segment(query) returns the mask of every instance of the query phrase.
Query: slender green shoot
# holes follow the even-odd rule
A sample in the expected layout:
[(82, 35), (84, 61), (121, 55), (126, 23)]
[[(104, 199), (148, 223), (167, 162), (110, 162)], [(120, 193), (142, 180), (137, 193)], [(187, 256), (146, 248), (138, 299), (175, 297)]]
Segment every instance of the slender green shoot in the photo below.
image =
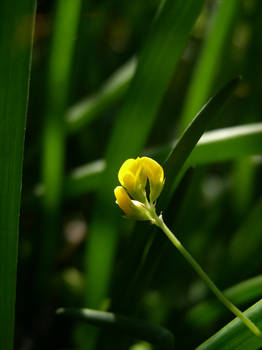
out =
[(26, 118), (31, 62), (31, 57), (33, 42), (33, 34), (36, 4), (35, 0), (0, 1), (0, 70), (1, 74), (0, 85), (0, 255), (1, 259), (0, 270), (0, 349), (7, 350), (13, 350), (13, 344), (15, 317), (16, 283), (17, 263), (18, 233), (22, 176), (22, 172)]
[[(186, 249), (164, 222), (162, 214), (158, 216), (156, 213), (156, 201), (163, 189), (165, 181), (164, 178), (164, 170), (157, 162), (150, 158), (146, 157), (138, 157), (135, 159), (127, 159), (122, 165), (118, 173), (118, 178), (121, 185), (116, 187), (114, 191), (116, 202), (128, 218), (136, 220), (149, 221), (163, 231), (171, 242), (179, 251), (216, 296), (220, 302), (226, 306), (231, 312), (242, 320), (242, 321), (254, 334), (262, 339), (262, 333), (256, 325), (232, 303), (227, 299), (192, 256)], [(149, 189), (145, 188), (148, 181), (149, 183)]]
[(256, 325), (241, 311), (225, 297), (225, 296), (217, 287), (214, 283), (208, 276), (201, 267), (192, 256), (185, 248), (182, 244), (164, 222), (162, 216), (157, 216), (154, 211), (152, 213), (153, 223), (161, 229), (166, 235), (171, 242), (179, 251), (207, 285), (209, 288), (216, 296), (221, 303), (236, 316), (240, 318), (245, 325), (250, 329), (253, 334), (261, 338), (262, 338), (262, 333)]
[(70, 78), (72, 58), (74, 50), (74, 46), (79, 20), (81, 5), (81, 0), (58, 0), (56, 4), (56, 12), (54, 24), (54, 31), (50, 54), (47, 78), (47, 94), (46, 101), (47, 109), (45, 112), (45, 121), (43, 133), (43, 147), (42, 174), (45, 191), (43, 200), (44, 214), (44, 232), (42, 238), (40, 252), (38, 258), (38, 264), (36, 285), (39, 295), (44, 295), (48, 281), (54, 263), (55, 251), (57, 243), (63, 186), (65, 149), (65, 128), (64, 115), (67, 104), (67, 98)]

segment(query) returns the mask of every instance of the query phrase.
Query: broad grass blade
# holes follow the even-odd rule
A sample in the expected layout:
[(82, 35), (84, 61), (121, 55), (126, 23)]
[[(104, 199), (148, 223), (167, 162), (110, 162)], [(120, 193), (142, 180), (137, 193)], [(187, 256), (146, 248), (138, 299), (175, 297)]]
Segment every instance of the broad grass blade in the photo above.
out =
[(15, 0), (11, 2), (3, 0), (0, 4), (0, 120), (0, 254), (1, 258), (0, 277), (0, 348), (6, 350), (13, 350), (15, 306), (17, 260), (18, 230), (22, 174), (22, 168), (27, 105), (31, 59), (33, 33), (36, 4), (34, 0)]
[[(262, 339), (254, 335), (243, 323), (240, 319), (236, 318), (224, 327), (214, 335), (199, 346), (198, 346), (196, 350), (219, 350), (223, 349), (232, 350), (238, 349), (239, 350), (256, 350), (261, 348), (262, 344)], [(245, 312), (248, 317), (260, 328), (262, 327), (262, 299)]]

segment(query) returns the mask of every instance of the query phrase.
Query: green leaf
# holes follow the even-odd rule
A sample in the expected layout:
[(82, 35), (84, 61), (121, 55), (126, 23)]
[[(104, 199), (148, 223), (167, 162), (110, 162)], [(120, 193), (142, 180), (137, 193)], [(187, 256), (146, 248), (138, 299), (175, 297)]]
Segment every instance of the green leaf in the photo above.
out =
[(81, 130), (84, 125), (85, 127), (95, 118), (118, 101), (126, 92), (130, 82), (133, 77), (136, 67), (137, 62), (136, 58), (132, 58), (126, 63), (118, 69), (112, 75), (103, 85), (98, 92), (91, 96), (79, 102), (68, 110), (65, 117), (66, 118), (67, 130), (69, 134), (74, 133)]
[(57, 0), (54, 24), (54, 31), (52, 39), (47, 75), (46, 87), (46, 104), (45, 117), (43, 129), (43, 143), (42, 174), (43, 182), (45, 190), (43, 198), (44, 220), (44, 231), (41, 238), (38, 260), (37, 273), (35, 281), (36, 285), (36, 294), (40, 300), (45, 297), (47, 284), (53, 266), (59, 228), (59, 221), (63, 187), (65, 148), (65, 126), (64, 115), (67, 104), (67, 98), (70, 79), (71, 67), (75, 41), (80, 15), (82, 0)]
[(100, 327), (107, 328), (115, 330), (120, 333), (125, 333), (132, 337), (150, 342), (162, 350), (172, 350), (174, 345), (174, 338), (172, 334), (165, 328), (147, 323), (138, 319), (130, 318), (123, 315), (107, 312), (89, 309), (65, 308), (59, 308), (56, 313), (60, 316), (72, 319), (86, 322), (86, 323)]
[(188, 164), (196, 165), (240, 159), (246, 156), (260, 154), (262, 145), (262, 123), (258, 123), (254, 124), (250, 124), (217, 130), (211, 131), (205, 134), (192, 153), (189, 159)]
[(0, 327), (1, 331), (0, 344), (0, 349), (13, 350), (15, 304), (18, 236), (18, 230), (20, 203), (25, 126), (31, 61), (32, 43), (36, 4), (34, 0), (16, 0), (12, 1), (1, 1), (0, 6), (0, 89), (0, 254), (1, 258), (0, 279)]
[[(206, 103), (187, 128), (179, 139), (165, 162), (164, 167), (166, 181), (163, 193), (162, 192), (161, 203), (166, 203), (171, 196), (176, 178), (180, 172), (185, 162), (207, 127), (209, 122), (218, 114), (222, 107), (234, 91), (239, 81), (239, 77), (232, 80), (213, 97)], [(160, 203), (160, 208), (163, 207)]]
[[(186, 166), (206, 164), (211, 164), (226, 161), (230, 161), (243, 158), (243, 157), (253, 155), (260, 154), (262, 146), (262, 123), (252, 124), (244, 125), (222, 129), (206, 132), (201, 138), (193, 150), (186, 162)], [(64, 191), (67, 196), (72, 196), (84, 194), (97, 189), (101, 180), (103, 171), (105, 170), (105, 160), (99, 160), (92, 163), (76, 168), (66, 178)], [(145, 150), (144, 154), (158, 160), (165, 159), (167, 155), (171, 150), (171, 145), (159, 147), (152, 150)]]
[[(243, 323), (240, 319), (236, 318), (224, 327), (214, 335), (199, 346), (196, 350), (253, 350), (260, 349), (262, 345), (262, 339), (254, 335)], [(244, 312), (261, 330), (262, 324), (262, 300), (261, 300)]]
[(227, 43), (232, 35), (233, 24), (239, 7), (240, 7), (241, 1), (237, 0), (223, 0), (218, 3), (218, 8), (215, 15), (214, 23), (204, 44), (202, 51), (198, 60), (185, 102), (185, 106), (181, 118), (181, 125), (182, 131), (190, 123), (194, 116), (204, 103), (208, 97), (217, 74), (221, 65), (221, 59)]
[(102, 177), (103, 173), (105, 170), (105, 160), (98, 160), (93, 162), (77, 168), (72, 171), (70, 175), (66, 177), (65, 182), (64, 191), (64, 195), (71, 197), (80, 195), (88, 193), (95, 190), (99, 187)]

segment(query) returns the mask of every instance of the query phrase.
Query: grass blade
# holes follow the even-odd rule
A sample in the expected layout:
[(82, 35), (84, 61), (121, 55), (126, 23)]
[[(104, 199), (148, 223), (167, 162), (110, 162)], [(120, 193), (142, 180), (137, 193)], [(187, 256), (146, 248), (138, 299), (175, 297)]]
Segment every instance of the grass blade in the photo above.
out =
[(239, 77), (232, 80), (212, 98), (206, 104), (200, 111), (182, 135), (168, 157), (166, 162), (164, 166), (166, 181), (163, 193), (161, 198), (161, 203), (166, 202), (167, 198), (171, 196), (175, 180), (182, 168), (185, 162), (207, 127), (209, 122), (218, 114), (222, 107), (232, 94), (236, 87), (239, 82)]
[(221, 63), (221, 59), (225, 45), (232, 32), (232, 24), (238, 8), (241, 2), (237, 0), (222, 0), (218, 6), (215, 21), (212, 29), (205, 43), (196, 67), (194, 74), (188, 93), (185, 104), (185, 107), (181, 117), (181, 123), (182, 131), (190, 123), (193, 117), (201, 107), (208, 97), (217, 73)]
[[(262, 146), (262, 123), (252, 124), (244, 125), (222, 129), (206, 132), (201, 138), (193, 150), (186, 162), (186, 166), (217, 163), (219, 162), (236, 160), (247, 156), (260, 154)], [(66, 177), (65, 186), (65, 196), (74, 196), (83, 194), (97, 189), (100, 183), (102, 175), (105, 169), (105, 160), (98, 160), (93, 163), (87, 164), (75, 169), (71, 174)], [(145, 151), (144, 154), (158, 160), (165, 159), (167, 155), (171, 150), (171, 146), (164, 146), (151, 150)]]
[(59, 227), (59, 217), (63, 186), (64, 159), (65, 145), (65, 128), (64, 115), (67, 102), (67, 98), (72, 58), (76, 34), (79, 20), (81, 5), (81, 0), (57, 0), (56, 5), (55, 25), (50, 55), (47, 78), (47, 94), (46, 101), (47, 109), (45, 112), (45, 122), (43, 134), (43, 153), (42, 174), (45, 191), (43, 199), (45, 231), (42, 237), (41, 247), (38, 258), (37, 280), (36, 281), (38, 293), (41, 297), (45, 293), (45, 289), (48, 284), (46, 282), (49, 277), (53, 264)]
[(69, 197), (76, 196), (88, 193), (96, 190), (99, 186), (101, 182), (102, 177), (105, 170), (105, 160), (98, 160), (93, 162), (77, 168), (72, 171), (70, 175), (66, 177), (65, 182), (64, 191), (64, 195)]
[(162, 350), (172, 350), (174, 345), (174, 338), (172, 334), (166, 329), (162, 327), (150, 324), (140, 320), (131, 318), (121, 315), (109, 312), (106, 312), (89, 309), (63, 308), (57, 309), (57, 315), (64, 317), (71, 318), (77, 320), (86, 322), (86, 323), (100, 327), (107, 328), (123, 333), (123, 332), (135, 338), (144, 340), (150, 342)]
[(73, 106), (67, 111), (66, 116), (67, 131), (71, 134), (81, 130), (82, 127), (87, 125), (96, 117), (119, 100), (125, 94), (131, 80), (134, 74), (136, 66), (136, 59), (134, 58), (129, 60), (126, 64), (122, 66), (108, 79), (97, 93), (80, 102)]
[[(236, 318), (224, 327), (218, 332), (198, 347), (197, 346), (197, 350), (219, 350), (223, 349), (230, 350), (255, 350), (261, 348), (262, 344), (262, 340), (251, 333), (245, 326), (240, 319)], [(262, 326), (262, 299), (246, 311), (245, 313), (260, 329)]]
[(252, 124), (244, 125), (223, 129), (208, 132), (202, 138), (192, 153), (188, 161), (188, 164), (196, 165), (240, 159), (246, 156), (260, 154), (262, 145), (262, 123)]
[(0, 208), (0, 254), (1, 258), (0, 279), (1, 290), (0, 295), (0, 327), (1, 331), (0, 344), (0, 349), (12, 350), (13, 346), (15, 303), (17, 262), (18, 230), (20, 202), (25, 125), (29, 82), (29, 75), (31, 62), (32, 40), (36, 5), (34, 0), (28, 0), (22, 1), (18, 0), (13, 2), (3, 1), (0, 5), (0, 48), (1, 52), (0, 59), (1, 74), (0, 87)]

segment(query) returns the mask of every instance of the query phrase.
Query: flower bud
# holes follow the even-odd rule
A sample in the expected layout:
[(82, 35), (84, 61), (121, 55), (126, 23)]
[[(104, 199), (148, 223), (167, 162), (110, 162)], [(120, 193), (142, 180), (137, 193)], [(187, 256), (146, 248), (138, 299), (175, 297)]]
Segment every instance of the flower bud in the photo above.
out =
[(147, 210), (143, 204), (135, 200), (131, 200), (126, 191), (122, 186), (117, 186), (114, 191), (114, 193), (116, 198), (116, 202), (126, 215), (129, 219), (130, 218), (138, 220), (148, 220), (148, 217)]
[[(154, 208), (154, 203), (159, 196), (164, 185), (164, 172), (162, 167), (154, 160), (148, 157), (138, 157), (135, 159), (129, 159), (124, 162), (119, 170), (118, 177), (121, 186), (116, 187), (115, 192), (117, 203), (127, 216), (135, 218), (139, 220), (151, 220), (151, 213)], [(148, 180), (150, 190), (149, 194), (146, 194), (146, 186)]]

